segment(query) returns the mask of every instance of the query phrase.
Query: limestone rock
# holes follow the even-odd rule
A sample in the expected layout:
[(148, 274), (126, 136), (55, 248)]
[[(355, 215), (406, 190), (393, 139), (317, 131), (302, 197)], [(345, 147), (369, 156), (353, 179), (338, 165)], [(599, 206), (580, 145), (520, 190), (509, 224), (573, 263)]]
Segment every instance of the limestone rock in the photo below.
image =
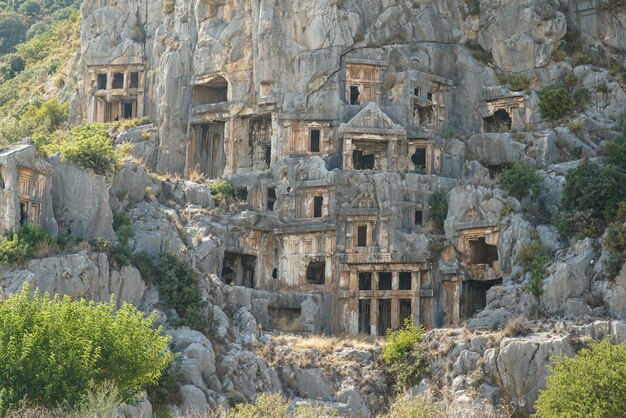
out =
[(60, 229), (70, 232), (74, 236), (80, 239), (89, 240), (99, 238), (103, 238), (107, 240), (113, 240), (115, 236), (112, 226), (113, 217), (109, 202), (109, 186), (104, 176), (94, 174), (92, 170), (85, 170), (64, 162), (63, 163), (58, 155), (50, 159), (54, 172), (52, 179), (52, 199), (55, 218), (59, 224)]
[(525, 144), (516, 141), (511, 133), (485, 133), (471, 136), (467, 142), (467, 151), (473, 155), (478, 157), (483, 165), (490, 166), (496, 166), (509, 164), (515, 161), (519, 161), (524, 154)]
[(538, 396), (539, 390), (545, 387), (545, 379), (548, 373), (548, 365), (552, 356), (563, 354), (573, 357), (574, 353), (567, 336), (552, 336), (544, 334), (540, 334), (525, 338), (504, 338), (500, 345), (500, 351), (497, 361), (497, 367), (504, 387), (507, 391), (513, 402), (530, 413), (534, 411), (533, 406)]

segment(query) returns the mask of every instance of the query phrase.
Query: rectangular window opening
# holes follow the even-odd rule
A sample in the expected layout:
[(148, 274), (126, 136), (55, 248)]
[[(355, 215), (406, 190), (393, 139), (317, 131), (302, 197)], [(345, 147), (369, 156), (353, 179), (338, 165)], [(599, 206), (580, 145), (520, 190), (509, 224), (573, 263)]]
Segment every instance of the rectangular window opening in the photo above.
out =
[(392, 290), (392, 273), (390, 272), (380, 272), (378, 273), (379, 285), (379, 290)]
[(100, 90), (106, 90), (107, 88), (107, 74), (97, 74), (97, 89)]
[(113, 74), (112, 87), (114, 89), (120, 89), (124, 88), (124, 73), (115, 73)]
[(359, 99), (360, 94), (358, 86), (350, 86), (350, 104), (353, 105), (358, 105), (360, 104)]
[(138, 88), (139, 86), (139, 73), (137, 72), (131, 72), (130, 75), (129, 88)]
[(312, 129), (310, 132), (310, 151), (313, 152), (320, 152), (320, 130), (318, 129)]
[(412, 288), (412, 276), (411, 272), (400, 272), (399, 275), (399, 290), (411, 290)]
[(420, 210), (415, 210), (415, 217), (414, 222), (415, 226), (421, 226), (423, 223), (423, 212)]
[(324, 196), (315, 196), (314, 199), (314, 206), (313, 217), (316, 218), (320, 218), (322, 217), (323, 197)]
[(367, 291), (372, 289), (371, 283), (372, 281), (372, 273), (370, 272), (360, 272), (358, 276), (359, 280), (359, 290), (363, 290)]
[(273, 211), (274, 209), (275, 204), (276, 200), (276, 189), (272, 187), (267, 189), (267, 210), (269, 211)]
[(368, 229), (367, 225), (359, 225), (357, 228), (357, 246), (360, 247), (366, 247), (367, 245), (367, 235)]

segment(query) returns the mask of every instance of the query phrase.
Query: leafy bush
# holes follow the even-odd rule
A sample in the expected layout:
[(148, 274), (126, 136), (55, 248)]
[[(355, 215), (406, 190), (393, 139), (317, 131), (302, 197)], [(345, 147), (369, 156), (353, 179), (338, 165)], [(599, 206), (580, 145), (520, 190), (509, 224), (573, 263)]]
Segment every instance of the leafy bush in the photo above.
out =
[[(607, 251), (607, 256), (603, 262), (603, 270), (609, 280), (614, 279), (620, 272), (624, 263), (626, 262), (626, 231), (623, 225), (625, 220), (619, 215), (617, 217), (617, 221), (609, 225), (606, 230), (602, 243)], [(620, 209), (626, 209), (626, 202), (622, 202), (620, 205)]]
[(206, 333), (208, 328), (208, 322), (204, 311), (206, 307), (206, 303), (202, 300), (201, 295), (198, 276), (189, 262), (184, 261), (174, 254), (169, 253), (162, 255), (157, 270), (156, 281), (159, 286), (159, 292), (162, 302), (169, 308), (175, 309), (180, 318), (180, 324), (185, 325)]
[(223, 180), (218, 182), (212, 183), (209, 188), (213, 199), (217, 202), (224, 203), (230, 198), (235, 198), (235, 191), (227, 180)]
[(539, 98), (539, 105), (541, 113), (546, 119), (553, 120), (558, 120), (572, 112), (574, 108), (574, 104), (570, 98), (568, 91), (562, 86), (558, 85), (556, 86), (549, 87), (538, 92)]
[(174, 359), (163, 372), (157, 382), (149, 384), (146, 391), (149, 399), (154, 409), (157, 410), (163, 409), (170, 405), (180, 405), (183, 401), (182, 397), (179, 391), (180, 383), (184, 380), (185, 376), (181, 369), (182, 358), (178, 353)]
[(430, 195), (429, 200), (429, 216), (435, 226), (441, 231), (443, 231), (445, 220), (447, 216), (448, 208), (448, 195), (447, 191), (439, 190)]
[(474, 41), (468, 41), (463, 45), (469, 49), (473, 58), (478, 61), (486, 65), (493, 61), (492, 53), (486, 50), (478, 43)]
[(609, 141), (607, 141), (604, 147), (605, 162), (616, 166), (626, 171), (626, 135), (622, 135)]
[(594, 163), (584, 160), (578, 167), (567, 172), (562, 202), (563, 209), (567, 211), (589, 211), (592, 217), (599, 220), (610, 220), (615, 216), (619, 203), (626, 199), (626, 173), (618, 168), (610, 165), (601, 167)]
[(136, 267), (139, 271), (144, 282), (148, 285), (152, 285), (156, 280), (156, 269), (154, 265), (152, 257), (148, 254), (144, 252), (133, 253), (132, 257), (131, 264)]
[(276, 418), (284, 418), (290, 415), (288, 413), (289, 404), (280, 394), (274, 393), (263, 393), (258, 395), (255, 404), (247, 404), (241, 403), (236, 405), (230, 410), (222, 415), (222, 416), (230, 418), (248, 418), (253, 417)]
[(409, 417), (414, 418), (444, 418), (446, 415), (440, 406), (430, 401), (426, 398), (422, 396), (418, 396), (414, 397), (406, 395), (395, 400), (389, 408), (388, 413), (382, 414), (380, 418), (405, 418)]
[(428, 361), (423, 349), (420, 345), (423, 339), (424, 333), (424, 328), (414, 326), (414, 317), (410, 317), (405, 319), (403, 327), (397, 330), (387, 330), (386, 339), (382, 349), (383, 356), (383, 360), (388, 364), (390, 372), (396, 376), (397, 382), (405, 387), (415, 385), (427, 374), (428, 368)]
[(514, 161), (509, 167), (504, 169), (500, 178), (500, 186), (516, 198), (520, 199), (530, 194), (538, 196), (541, 190), (542, 184), (542, 178), (527, 162)]
[(537, 257), (533, 260), (528, 270), (530, 274), (530, 281), (526, 286), (526, 290), (538, 299), (543, 293), (543, 281), (546, 275), (546, 269), (551, 260), (551, 256), (543, 254)]
[(0, 236), (0, 264), (8, 265), (16, 263), (23, 264), (27, 261), (33, 258), (39, 246), (43, 244), (48, 246), (53, 244), (55, 240), (53, 237), (43, 231), (38, 225), (26, 224), (21, 227), (16, 233), (12, 233), (5, 237)]
[(549, 255), (548, 249), (544, 247), (543, 243), (539, 240), (534, 240), (522, 246), (519, 250), (517, 254), (516, 259), (517, 263), (519, 264), (527, 270), (531, 268), (534, 260), (538, 257), (545, 255)]
[(115, 150), (113, 147), (113, 142), (108, 132), (105, 124), (93, 124), (77, 127), (62, 135), (57, 136), (52, 139), (50, 143), (44, 143), (47, 141), (36, 141), (36, 145), (40, 145), (40, 150), (47, 155), (60, 151), (61, 157), (64, 161), (70, 162), (87, 169), (91, 169), (97, 174), (103, 175), (109, 172), (114, 172), (118, 169), (121, 160), (124, 155), (121, 149)]
[(546, 379), (546, 389), (540, 392), (538, 399), (534, 405), (538, 416), (543, 418), (562, 417), (621, 417), (626, 409), (626, 350), (623, 344), (613, 345), (608, 339), (598, 343), (593, 341), (590, 348), (583, 348), (574, 358), (568, 358), (564, 356), (557, 357), (550, 368), (552, 373)]
[(530, 76), (518, 75), (513, 74), (509, 75), (502, 74), (498, 74), (497, 77), (498, 83), (503, 85), (507, 83), (512, 91), (524, 91), (528, 90), (534, 81), (534, 78)]
[(161, 335), (161, 328), (153, 329), (155, 314), (147, 317), (131, 305), (125, 304), (117, 312), (115, 301), (104, 303), (71, 300), (70, 296), (50, 298), (48, 294), (40, 295), (37, 290), (32, 297), (27, 282), (22, 292), (10, 296), (0, 304), (0, 415), (27, 398), (31, 404), (51, 408), (64, 404), (72, 408), (79, 402), (90, 386), (111, 382), (116, 386), (123, 400), (132, 400), (149, 383), (157, 381), (162, 371), (173, 357), (167, 348), (168, 338)]

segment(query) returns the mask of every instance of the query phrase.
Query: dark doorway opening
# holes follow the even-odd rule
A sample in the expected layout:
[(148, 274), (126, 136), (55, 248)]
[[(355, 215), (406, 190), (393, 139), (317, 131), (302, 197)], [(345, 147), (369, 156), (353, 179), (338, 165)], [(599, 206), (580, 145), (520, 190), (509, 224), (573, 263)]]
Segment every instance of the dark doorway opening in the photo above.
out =
[(322, 216), (323, 200), (323, 196), (315, 196), (314, 199), (313, 217), (316, 218), (321, 218)]
[(226, 284), (237, 286), (243, 286), (251, 288), (254, 288), (255, 280), (256, 256), (241, 254), (226, 252), (224, 256), (222, 271), (222, 281)]
[(424, 148), (417, 148), (414, 154), (412, 155), (411, 160), (412, 162), (415, 166), (416, 171), (420, 172), (425, 174), (426, 166), (426, 149)]
[(466, 319), (470, 318), (479, 311), (483, 310), (486, 306), (486, 296), (487, 292), (491, 287), (502, 284), (502, 279), (490, 281), (476, 281), (472, 280), (464, 281), (462, 285), (462, 294), (460, 311), (462, 319)]
[(308, 266), (306, 275), (307, 279), (307, 284), (316, 285), (321, 285), (325, 284), (325, 262), (321, 261), (316, 261), (315, 262), (311, 262)]
[(113, 74), (112, 87), (114, 89), (120, 89), (124, 88), (124, 74), (122, 73), (115, 73)]
[(423, 212), (420, 210), (415, 210), (414, 221), (415, 226), (422, 226), (423, 222)]
[(370, 334), (371, 332), (370, 322), (371, 308), (371, 299), (359, 299), (359, 319), (358, 332), (362, 334)]
[(507, 111), (503, 109), (499, 109), (491, 116), (487, 117), (483, 119), (484, 123), (484, 128), (485, 132), (507, 132), (511, 130), (512, 120)]
[(359, 290), (371, 290), (372, 288), (371, 283), (372, 285), (372, 273), (370, 272), (360, 272), (358, 276), (359, 280)]
[(139, 73), (137, 72), (132, 72), (130, 73), (129, 88), (138, 88), (139, 86)]
[(355, 150), (353, 153), (353, 166), (355, 170), (373, 170), (375, 166), (375, 156), (371, 154), (363, 154), (363, 152), (359, 150)]
[(276, 189), (273, 187), (267, 189), (267, 210), (269, 211), (273, 211), (274, 209), (275, 203), (277, 199), (276, 198)]
[(350, 86), (350, 104), (353, 105), (359, 105), (359, 98), (360, 94), (358, 86)]
[(470, 264), (487, 264), (492, 267), (494, 261), (498, 261), (498, 256), (497, 247), (492, 245), (486, 244), (484, 236), (476, 240), (469, 241), (470, 247)]
[(125, 102), (127, 103), (123, 103), (123, 118), (126, 119), (132, 119), (134, 116), (133, 107), (134, 107), (132, 102)]
[(379, 299), (378, 302), (379, 307), (378, 316), (378, 334), (384, 336), (387, 330), (391, 328), (391, 299)]
[(399, 290), (411, 290), (412, 286), (412, 276), (411, 272), (400, 272), (399, 275)]
[(399, 323), (400, 327), (402, 327), (406, 319), (411, 317), (412, 313), (412, 303), (411, 299), (399, 299)]
[(97, 89), (99, 90), (103, 90), (107, 89), (107, 74), (97, 74)]
[(267, 168), (270, 168), (271, 164), (271, 145), (264, 145), (263, 147), (264, 157), (264, 161), (266, 165)]
[(313, 152), (319, 152), (320, 150), (320, 130), (318, 129), (312, 129), (310, 132), (310, 151)]
[(379, 272), (378, 274), (379, 284), (378, 290), (392, 290), (392, 273), (390, 272)]
[(19, 207), (20, 205), (20, 222), (19, 220), (20, 225), (24, 225), (28, 223), (28, 218), (27, 203), (23, 202), (20, 202)]
[(360, 247), (366, 247), (367, 245), (367, 225), (359, 225), (357, 228), (357, 246)]

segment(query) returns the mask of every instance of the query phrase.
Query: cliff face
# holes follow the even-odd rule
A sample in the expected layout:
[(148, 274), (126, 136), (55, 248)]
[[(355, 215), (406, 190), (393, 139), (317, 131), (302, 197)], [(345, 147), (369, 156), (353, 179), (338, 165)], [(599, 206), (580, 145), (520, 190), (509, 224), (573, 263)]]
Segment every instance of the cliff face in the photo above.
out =
[[(573, 354), (572, 339), (582, 336), (623, 338), (623, 323), (603, 320), (588, 326), (535, 324), (533, 336), (508, 338), (475, 329), (499, 329), (517, 315), (546, 321), (554, 317), (625, 319), (626, 269), (612, 282), (601, 273), (607, 254), (596, 238), (564, 243), (545, 213), (534, 213), (529, 197), (517, 199), (497, 186), (503, 169), (524, 160), (541, 175), (545, 207), (560, 205), (566, 173), (579, 165), (581, 157), (599, 160), (605, 141), (617, 134), (623, 121), (624, 81), (615, 70), (626, 67), (625, 11), (608, 11), (597, 1), (401, 0), (128, 0), (84, 0), (81, 10), (82, 20), (78, 89), (72, 104), (73, 121), (108, 122), (145, 117), (151, 122), (119, 133), (115, 144), (132, 144), (134, 158), (108, 179), (51, 158), (45, 200), (46, 220), (83, 238), (114, 238), (112, 213), (123, 212), (135, 228), (128, 247), (156, 261), (165, 252), (180, 253), (199, 272), (211, 330), (210, 338), (186, 328), (167, 328), (183, 358), (182, 412), (228, 404), (229, 400), (253, 400), (260, 391), (280, 391), (292, 398), (323, 401), (345, 414), (374, 413), (384, 405), (386, 375), (374, 366), (380, 351), (376, 344), (302, 351), (317, 361), (298, 364), (286, 341), (259, 332), (263, 330), (382, 335), (410, 316), (426, 328), (460, 328), (429, 333), (433, 378), (412, 389), (414, 394), (433, 387), (478, 411), (505, 398), (529, 412), (544, 381), (550, 353)], [(145, 285), (135, 268), (110, 269), (105, 255), (85, 253), (41, 259), (3, 273), (0, 283), (5, 293), (15, 292), (25, 280), (50, 291), (105, 300), (112, 293), (147, 310), (160, 309), (159, 320), (166, 324), (178, 314), (161, 306), (156, 285)], [(538, 91), (559, 81), (584, 94), (571, 115), (557, 122), (543, 118)], [(521, 264), (523, 248), (537, 239), (554, 254), (541, 279), (542, 296), (527, 291), (531, 276)], [(8, 180), (5, 194), (18, 203), (19, 173), (1, 172)], [(20, 220), (14, 203), (11, 228)], [(461, 339), (446, 351), (437, 346)], [(491, 405), (483, 415), (498, 415)], [(478, 390), (483, 400), (468, 399)], [(324, 363), (326, 354), (339, 363)], [(553, 335), (565, 329), (571, 336)]]
[[(478, 109), (485, 98), (482, 88), (497, 85), (493, 70), (516, 73), (536, 70), (542, 82), (550, 82), (558, 76), (559, 68), (546, 69), (567, 28), (565, 10), (572, 25), (599, 44), (617, 51), (625, 47), (623, 20), (616, 14), (599, 12), (588, 2), (574, 2), (559, 8), (556, 2), (442, 1), (325, 1), (316, 3), (283, 1), (238, 2), (169, 1), (83, 2), (82, 66), (139, 63), (146, 67), (146, 114), (158, 122), (161, 144), (158, 165), (161, 170), (182, 171), (192, 106), (192, 86), (216, 75), (224, 75), (228, 83), (228, 113), (244, 115), (273, 111), (281, 113), (333, 114), (339, 119), (348, 112), (342, 111), (345, 59), (352, 55), (379, 60), (387, 64), (381, 95), (389, 105), (396, 105), (398, 87), (411, 71), (423, 71), (453, 80), (454, 87), (446, 99), (447, 126), (466, 133), (479, 131), (483, 120)], [(83, 117), (88, 117), (90, 83), (85, 81), (81, 92)], [(475, 60), (472, 55), (489, 57), (489, 67)], [(230, 166), (225, 172), (236, 173), (236, 167)]]

